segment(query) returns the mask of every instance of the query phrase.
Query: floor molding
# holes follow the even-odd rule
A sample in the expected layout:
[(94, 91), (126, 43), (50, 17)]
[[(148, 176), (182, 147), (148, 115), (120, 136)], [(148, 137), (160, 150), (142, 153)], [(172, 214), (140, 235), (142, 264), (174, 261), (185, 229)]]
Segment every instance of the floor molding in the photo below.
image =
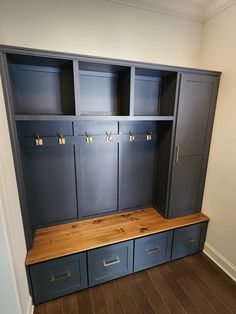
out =
[(28, 314), (33, 314), (34, 312), (34, 305), (32, 303), (32, 298), (30, 297), (28, 302), (27, 313)]
[(228, 275), (236, 282), (236, 266), (233, 264), (220, 253), (213, 247), (210, 244), (206, 243), (205, 244), (203, 252), (215, 263)]

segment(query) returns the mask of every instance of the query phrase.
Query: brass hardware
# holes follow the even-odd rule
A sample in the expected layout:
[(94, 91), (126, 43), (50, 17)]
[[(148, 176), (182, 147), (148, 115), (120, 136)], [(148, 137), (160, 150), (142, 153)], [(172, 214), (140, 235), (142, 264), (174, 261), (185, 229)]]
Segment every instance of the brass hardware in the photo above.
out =
[(156, 253), (160, 251), (160, 248), (158, 247), (156, 248), (146, 250), (146, 254), (151, 254)]
[(43, 144), (43, 140), (44, 139), (40, 138), (39, 134), (38, 134), (35, 140), (35, 145), (38, 146), (44, 145)]
[(185, 243), (189, 244), (190, 243), (196, 242), (197, 240), (196, 236), (195, 238), (190, 238), (192, 239), (185, 240)]
[(112, 133), (106, 133), (106, 140), (107, 142), (111, 142), (112, 140)]
[(65, 137), (63, 135), (62, 133), (58, 139), (58, 143), (61, 145), (65, 145)]
[(86, 143), (90, 144), (94, 141), (93, 140), (92, 136), (86, 135)]
[(134, 133), (130, 133), (129, 138), (130, 143), (131, 142), (135, 141), (135, 134)]
[(176, 148), (176, 157), (175, 162), (178, 163), (179, 162), (179, 158), (180, 148), (178, 145)]
[(148, 132), (146, 137), (147, 141), (153, 140), (152, 139), (152, 132)]
[(68, 271), (67, 272), (61, 275), (55, 276), (56, 275), (52, 275), (50, 278), (51, 283), (52, 282), (63, 279), (71, 277), (71, 273), (72, 272)]
[(104, 260), (103, 261), (103, 266), (105, 267), (113, 265), (121, 262), (119, 258), (117, 256), (116, 259), (112, 260), (113, 261), (108, 262)]

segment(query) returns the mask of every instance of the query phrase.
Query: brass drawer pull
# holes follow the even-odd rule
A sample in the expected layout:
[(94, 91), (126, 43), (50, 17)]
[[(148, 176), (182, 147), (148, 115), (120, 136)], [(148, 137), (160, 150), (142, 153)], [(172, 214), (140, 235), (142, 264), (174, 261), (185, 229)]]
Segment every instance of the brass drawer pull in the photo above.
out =
[(197, 240), (196, 236), (195, 238), (193, 238), (185, 240), (185, 243), (189, 244), (190, 243), (196, 242)]
[(41, 136), (38, 134), (35, 140), (35, 144), (36, 146), (40, 146), (43, 145), (43, 139), (39, 137)]
[(146, 254), (151, 254), (155, 253), (160, 252), (160, 248), (158, 247), (156, 248), (146, 250)]
[(104, 260), (103, 261), (103, 266), (105, 267), (120, 263), (121, 262), (119, 258), (117, 256), (116, 259), (108, 262)]
[(50, 277), (50, 281), (52, 282), (63, 279), (71, 277), (71, 273), (72, 272), (68, 271), (67, 272), (61, 275), (56, 275), (58, 276), (53, 275)]

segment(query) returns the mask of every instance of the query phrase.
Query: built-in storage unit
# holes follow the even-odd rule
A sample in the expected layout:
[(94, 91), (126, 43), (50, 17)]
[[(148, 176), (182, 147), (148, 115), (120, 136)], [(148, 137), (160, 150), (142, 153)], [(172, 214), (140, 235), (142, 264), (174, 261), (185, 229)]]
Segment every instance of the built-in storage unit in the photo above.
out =
[(28, 253), (26, 263), (34, 303), (38, 303), (137, 271), (197, 252), (203, 248), (208, 218), (200, 213), (220, 72), (209, 71), (118, 60), (114, 60), (40, 51), (6, 46), (0, 46), (0, 66), (5, 98), (23, 220)]

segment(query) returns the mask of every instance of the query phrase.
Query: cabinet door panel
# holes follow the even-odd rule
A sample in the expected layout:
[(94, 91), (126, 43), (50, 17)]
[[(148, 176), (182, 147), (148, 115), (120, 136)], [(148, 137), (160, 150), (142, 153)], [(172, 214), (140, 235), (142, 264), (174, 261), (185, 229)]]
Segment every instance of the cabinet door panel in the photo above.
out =
[(80, 217), (84, 217), (103, 213), (117, 210), (117, 153), (117, 143), (105, 143), (99, 144), (93, 143), (91, 144), (84, 144), (76, 147), (76, 163), (77, 173), (78, 195), (78, 204)]
[(216, 98), (218, 77), (209, 76), (197, 74), (182, 74), (178, 108), (176, 132), (175, 143), (176, 153), (172, 168), (172, 176), (170, 188), (169, 207), (168, 217), (170, 218), (183, 215), (192, 214), (200, 211), (204, 186), (207, 163), (214, 115)]
[(170, 200), (169, 213), (170, 217), (187, 215), (188, 214), (192, 214), (198, 211), (198, 198), (200, 185), (202, 166), (203, 158), (200, 154), (200, 156), (196, 156), (180, 157), (178, 164), (175, 163), (173, 167), (173, 175), (171, 187), (171, 193)]
[(201, 77), (196, 75), (183, 75), (180, 93), (178, 115), (177, 123), (176, 138), (176, 142), (181, 150), (181, 155), (188, 155), (199, 154), (203, 153), (205, 148), (208, 124), (210, 111), (212, 103), (212, 98), (214, 86), (214, 81), (210, 78)]
[(24, 157), (25, 181), (27, 193), (27, 199), (31, 223), (34, 227), (77, 218), (76, 184), (75, 174), (74, 150), (73, 146), (44, 146), (40, 147), (26, 147), (23, 153)]
[(119, 157), (119, 209), (125, 209), (138, 207), (152, 204), (153, 182), (154, 172), (155, 150), (155, 142), (133, 142), (131, 143), (124, 143), (120, 144)]

